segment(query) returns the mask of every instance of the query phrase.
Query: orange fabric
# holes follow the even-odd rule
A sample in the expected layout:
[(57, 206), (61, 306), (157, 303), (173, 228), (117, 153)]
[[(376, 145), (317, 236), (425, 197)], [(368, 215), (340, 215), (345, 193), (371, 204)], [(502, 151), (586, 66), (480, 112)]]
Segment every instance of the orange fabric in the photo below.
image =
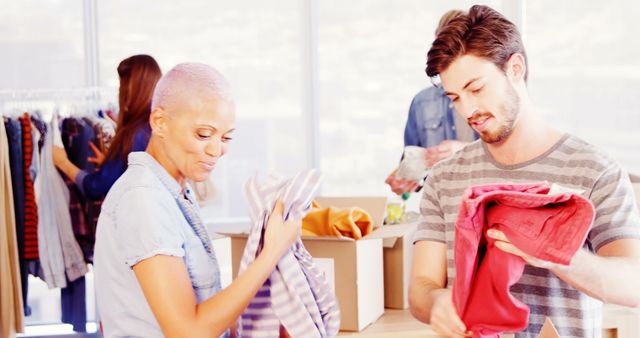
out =
[(312, 201), (312, 210), (302, 219), (302, 235), (311, 236), (346, 237), (358, 239), (370, 233), (373, 228), (373, 222), (371, 216), (365, 211), (356, 207), (341, 209), (330, 207), (322, 208), (316, 201)]

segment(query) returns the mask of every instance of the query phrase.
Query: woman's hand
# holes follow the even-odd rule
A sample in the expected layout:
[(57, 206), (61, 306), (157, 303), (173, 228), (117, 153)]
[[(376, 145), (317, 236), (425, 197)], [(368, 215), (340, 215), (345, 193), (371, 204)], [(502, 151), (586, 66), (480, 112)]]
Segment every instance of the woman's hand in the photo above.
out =
[(283, 211), (284, 207), (280, 199), (276, 204), (270, 216), (266, 228), (264, 244), (264, 251), (277, 255), (278, 259), (284, 252), (289, 249), (301, 233), (301, 220), (291, 219), (284, 221), (283, 218)]
[(105, 155), (91, 142), (89, 142), (89, 145), (95, 156), (87, 158), (88, 162), (95, 164), (98, 167), (100, 167), (104, 161), (105, 157)]

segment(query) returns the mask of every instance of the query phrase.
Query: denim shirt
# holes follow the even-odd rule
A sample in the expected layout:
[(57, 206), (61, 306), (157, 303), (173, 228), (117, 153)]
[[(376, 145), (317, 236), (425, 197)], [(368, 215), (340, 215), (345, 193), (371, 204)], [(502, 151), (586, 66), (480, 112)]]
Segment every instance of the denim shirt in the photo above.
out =
[[(145, 152), (131, 152), (129, 156), (129, 167), (113, 186), (105, 198), (98, 223), (94, 258), (97, 305), (102, 319), (105, 337), (141, 336), (148, 337), (162, 337), (162, 332), (149, 306), (132, 269), (140, 261), (158, 255), (182, 257), (198, 303), (211, 297), (220, 290), (219, 267), (214, 255), (208, 252), (189, 220), (199, 219), (197, 204), (188, 187), (184, 191), (177, 182), (152, 156)], [(192, 210), (184, 214), (184, 203), (193, 204)]]
[(414, 146), (427, 147), (435, 146), (445, 140), (450, 140), (457, 139), (454, 117), (455, 112), (452, 102), (445, 94), (441, 87), (435, 87), (431, 86), (420, 91), (413, 99), (409, 110), (409, 115), (405, 129), (404, 140), (405, 146), (414, 145)]

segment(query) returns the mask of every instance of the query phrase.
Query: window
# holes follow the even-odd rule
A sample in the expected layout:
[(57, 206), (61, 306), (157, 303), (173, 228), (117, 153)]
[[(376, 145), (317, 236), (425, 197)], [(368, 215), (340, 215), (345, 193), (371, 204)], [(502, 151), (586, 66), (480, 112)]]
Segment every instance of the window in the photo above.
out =
[(0, 88), (4, 89), (65, 88), (83, 86), (85, 82), (84, 75), (84, 58), (82, 1), (78, 0), (68, 1), (46, 1), (26, 0), (3, 2), (0, 14), (0, 30), (2, 34), (0, 38), (0, 75)]
[[(318, 2), (319, 40), (318, 50), (320, 82), (320, 111), (319, 128), (321, 156), (321, 169), (325, 176), (324, 195), (386, 195), (391, 193), (383, 181), (397, 165), (403, 150), (403, 134), (408, 115), (408, 110), (413, 96), (431, 83), (425, 72), (427, 52), (434, 37), (434, 32), (441, 15), (451, 9), (467, 10), (475, 2), (467, 1), (427, 2), (418, 0), (397, 2), (388, 0), (374, 2), (365, 0), (345, 1), (328, 0)], [(484, 3), (500, 11), (502, 1), (490, 1)]]
[[(529, 56), (529, 86), (533, 101), (555, 124), (597, 146), (616, 159), (630, 172), (640, 174), (640, 157), (637, 152), (640, 147), (640, 135), (637, 131), (640, 124), (640, 115), (637, 111), (640, 104), (638, 92), (640, 85), (640, 68), (637, 63), (640, 58), (640, 46), (635, 42), (640, 31), (633, 13), (638, 13), (640, 6), (636, 1), (620, 1), (613, 5), (604, 5), (600, 2), (583, 2), (575, 1), (557, 2), (542, 0), (526, 2), (526, 45)], [(553, 8), (553, 15), (549, 15), (549, 8)]]
[[(26, 90), (39, 89), (47, 89), (56, 90), (81, 87), (85, 85), (85, 74), (83, 32), (83, 9), (81, 0), (65, 1), (42, 1), (26, 0), (3, 2), (0, 14), (0, 51), (0, 89), (10, 92), (20, 90), (20, 101), (39, 100), (48, 99), (43, 96), (29, 97)], [(49, 290), (44, 282), (30, 275), (29, 284), (28, 302), (32, 312), (30, 316), (25, 317), (25, 325), (34, 325), (36, 331), (36, 325), (60, 323), (60, 289)], [(89, 320), (93, 320), (92, 297), (88, 292)], [(12, 99), (10, 95), (3, 98), (5, 104)]]
[(134, 7), (128, 0), (98, 2), (99, 21), (100, 69), (102, 85), (118, 87), (117, 68), (119, 61), (131, 55), (141, 53), (152, 55), (159, 63), (164, 73), (179, 62), (204, 62), (217, 68), (228, 78), (234, 88), (237, 106), (237, 127), (228, 155), (223, 158), (212, 175), (218, 197), (204, 209), (205, 218), (247, 217), (241, 186), (248, 177), (258, 171), (264, 173), (276, 170), (287, 175), (306, 167), (308, 142), (304, 131), (307, 127), (301, 99), (302, 93), (302, 3), (296, 0), (283, 0), (264, 2), (197, 1), (160, 3), (148, 0), (137, 2)]

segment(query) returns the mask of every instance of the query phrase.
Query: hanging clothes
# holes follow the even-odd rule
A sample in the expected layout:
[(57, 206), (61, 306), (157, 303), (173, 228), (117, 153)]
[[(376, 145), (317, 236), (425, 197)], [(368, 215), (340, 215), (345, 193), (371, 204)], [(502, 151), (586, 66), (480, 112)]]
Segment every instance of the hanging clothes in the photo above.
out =
[(33, 136), (31, 130), (31, 124), (28, 112), (19, 118), (22, 130), (23, 169), (25, 203), (23, 212), (24, 216), (24, 256), (25, 260), (38, 260), (38, 240), (37, 231), (38, 219), (32, 175), (30, 170), (33, 162)]
[(64, 323), (73, 325), (73, 331), (78, 332), (87, 332), (86, 327), (87, 318), (86, 311), (86, 288), (85, 277), (83, 276), (74, 281), (68, 281), (67, 287), (61, 289), (61, 321)]
[(69, 192), (63, 180), (53, 164), (52, 153), (54, 135), (60, 131), (51, 124), (48, 128), (54, 132), (47, 133), (41, 159), (40, 173), (36, 183), (40, 195), (37, 201), (39, 208), (39, 221), (38, 229), (41, 265), (48, 288), (63, 287), (67, 285), (66, 278), (73, 281), (83, 276), (88, 270), (81, 250), (73, 235), (69, 210)]
[[(241, 337), (279, 337), (281, 324), (291, 337), (334, 337), (339, 329), (340, 315), (335, 296), (321, 272), (314, 264), (310, 255), (304, 247), (299, 237), (289, 250), (284, 254), (271, 274), (242, 315), (239, 327)], [(255, 259), (263, 246), (265, 228), (268, 223), (269, 216), (277, 200), (282, 200), (284, 207), (283, 219), (291, 218), (302, 219), (311, 206), (312, 197), (319, 185), (320, 174), (313, 170), (300, 172), (292, 180), (280, 180), (273, 178), (262, 184), (258, 183), (256, 177), (251, 177), (245, 186), (244, 192), (249, 206), (253, 226), (240, 264), (239, 273), (243, 272)]]
[(27, 263), (24, 252), (24, 210), (25, 206), (24, 173), (22, 142), (22, 132), (21, 123), (13, 119), (6, 119), (5, 124), (8, 141), (12, 186), (14, 206), (15, 222), (15, 228), (17, 236), (18, 248), (18, 254), (20, 265), (20, 279), (22, 290), (24, 314), (28, 316), (31, 311), (27, 304), (28, 284), (28, 274)]
[[(61, 133), (63, 145), (71, 162), (81, 170), (76, 177), (74, 182), (65, 176), (64, 178), (70, 192), (70, 211), (74, 233), (83, 251), (86, 262), (92, 262), (95, 239), (96, 226), (104, 197), (109, 189), (126, 168), (126, 161), (118, 159), (104, 162), (99, 169), (87, 160), (93, 152), (88, 144), (92, 143), (104, 153), (107, 151), (115, 132), (115, 128), (104, 119), (87, 117), (81, 118), (70, 117), (63, 120)], [(149, 136), (145, 129), (141, 142), (137, 133), (132, 151), (145, 150)]]
[(40, 119), (40, 118), (35, 115), (31, 115), (31, 121), (36, 130), (38, 131), (40, 135), (37, 142), (38, 148), (38, 152), (39, 154), (42, 150), (44, 145), (45, 139), (47, 132), (47, 124)]
[[(21, 301), (15, 304), (24, 307), (19, 312), (19, 325), (13, 325), (22, 331), (24, 315), (30, 315), (30, 309), (27, 304), (28, 280), (29, 273), (44, 280), (50, 288), (61, 288), (61, 299), (62, 321), (73, 325), (75, 332), (86, 332), (86, 292), (84, 276), (88, 270), (85, 262), (92, 260), (95, 235), (95, 223), (100, 212), (101, 200), (84, 199), (80, 189), (75, 186), (75, 182), (69, 182), (76, 190), (79, 203), (74, 204), (74, 211), (69, 210), (69, 192), (52, 161), (52, 141), (47, 142), (52, 130), (57, 132), (59, 145), (63, 146), (57, 117), (53, 117), (56, 123), (44, 123), (38, 111), (13, 118), (5, 118), (2, 130), (5, 134), (7, 149), (5, 153), (0, 152), (0, 156), (6, 155), (6, 163), (1, 162), (0, 166), (9, 165), (8, 176), (11, 185), (2, 184), (4, 196), (3, 201), (2, 227), (0, 227), (0, 279), (4, 278), (11, 267), (5, 259), (11, 249), (10, 245), (5, 245), (5, 229), (14, 231), (19, 272), (13, 281), (20, 281), (19, 286)], [(116, 124), (109, 120), (85, 114), (68, 120), (81, 126), (80, 132), (90, 134), (93, 142), (105, 153), (115, 133)], [(11, 289), (8, 284), (2, 282), (0, 294), (0, 337), (4, 338), (9, 327), (6, 320), (13, 311), (7, 310), (7, 295)], [(79, 167), (90, 172), (95, 170), (92, 164), (87, 164), (86, 160), (91, 154), (87, 145), (77, 140), (73, 145), (84, 146), (85, 154), (80, 154), (77, 149), (71, 149), (69, 158), (84, 158), (85, 164)], [(82, 221), (74, 228), (71, 222), (71, 212)], [(10, 203), (13, 210), (11, 216), (3, 212)], [(81, 229), (81, 233), (75, 234), (76, 227)], [(5, 218), (12, 218), (12, 222), (5, 222)]]
[(2, 201), (0, 205), (0, 337), (15, 338), (16, 332), (24, 332), (24, 321), (22, 291), (18, 250), (12, 182), (9, 153), (8, 140), (5, 128), (0, 128), (0, 188), (2, 192)]

